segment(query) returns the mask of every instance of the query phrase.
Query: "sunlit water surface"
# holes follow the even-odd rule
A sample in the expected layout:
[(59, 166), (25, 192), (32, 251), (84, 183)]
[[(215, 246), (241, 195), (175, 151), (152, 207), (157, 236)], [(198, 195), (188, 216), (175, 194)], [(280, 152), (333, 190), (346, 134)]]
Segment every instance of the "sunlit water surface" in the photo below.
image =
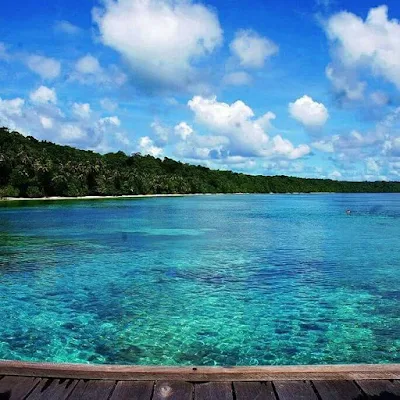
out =
[[(377, 363), (400, 362), (400, 196), (395, 194), (235, 195), (145, 199), (8, 203), (0, 205), (0, 358), (7, 359), (62, 362), (183, 365), (253, 365), (337, 363)], [(345, 213), (346, 208), (353, 210), (350, 216)]]

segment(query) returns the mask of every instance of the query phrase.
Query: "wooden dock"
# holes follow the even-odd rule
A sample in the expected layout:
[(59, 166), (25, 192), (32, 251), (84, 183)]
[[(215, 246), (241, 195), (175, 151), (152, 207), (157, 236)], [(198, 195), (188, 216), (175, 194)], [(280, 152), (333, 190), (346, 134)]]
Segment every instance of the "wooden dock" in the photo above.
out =
[(67, 364), (31, 363), (9, 361), (0, 361), (0, 400), (44, 399), (55, 400), (61, 399), (108, 400), (126, 399), (135, 400), (253, 400), (285, 400), (302, 399), (325, 400), (400, 399), (400, 364), (376, 365), (299, 366), (279, 367), (196, 367), (158, 367), (83, 365)]

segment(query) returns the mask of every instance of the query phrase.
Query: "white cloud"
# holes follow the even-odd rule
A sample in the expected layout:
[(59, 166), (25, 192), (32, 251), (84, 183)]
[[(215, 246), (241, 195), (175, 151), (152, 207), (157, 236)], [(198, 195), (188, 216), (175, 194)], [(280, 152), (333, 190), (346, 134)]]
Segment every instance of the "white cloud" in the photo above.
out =
[(76, 63), (75, 68), (79, 73), (86, 74), (97, 74), (102, 72), (102, 69), (98, 60), (98, 59), (93, 56), (89, 54), (87, 54), (79, 59)]
[(342, 94), (347, 99), (351, 101), (362, 100), (364, 97), (364, 93), (368, 83), (358, 81), (356, 77), (353, 72), (345, 69), (337, 70), (332, 65), (328, 65), (326, 69), (326, 75), (331, 82), (335, 90), (338, 94)]
[(335, 150), (334, 151), (334, 146), (332, 141), (324, 140), (320, 140), (322, 141), (319, 141), (311, 143), (311, 146), (316, 149), (323, 152), (329, 153), (333, 153)]
[(342, 173), (340, 171), (336, 170), (333, 171), (333, 172), (329, 174), (329, 178), (333, 180), (340, 180), (342, 177)]
[(45, 86), (42, 85), (36, 90), (30, 93), (30, 99), (33, 103), (40, 104), (46, 104), (51, 103), (56, 104), (57, 102), (57, 97), (56, 92), (54, 88), (49, 88)]
[(376, 160), (372, 158), (367, 158), (365, 161), (365, 163), (366, 169), (368, 173), (372, 173), (374, 174), (379, 173), (379, 172), (381, 168), (377, 160)]
[(383, 153), (384, 155), (388, 155), (394, 157), (400, 157), (400, 135), (399, 137), (389, 138), (383, 143)]
[[(121, 121), (117, 116), (109, 116), (95, 120), (91, 114), (88, 118), (73, 119), (69, 117), (70, 113), (64, 113), (55, 105), (51, 101), (52, 97), (49, 92), (45, 91), (39, 95), (40, 101), (31, 101), (27, 103), (22, 99), (18, 98), (7, 100), (0, 99), (0, 125), (8, 127), (25, 135), (32, 135), (39, 139), (52, 141), (52, 142), (77, 146), (84, 149), (89, 149), (102, 152), (120, 150), (122, 146), (126, 151), (130, 152), (134, 149), (124, 131), (120, 129)], [(80, 111), (87, 110), (87, 107), (83, 107)]]
[(197, 135), (193, 133), (184, 140), (178, 142), (175, 148), (175, 154), (181, 157), (194, 160), (208, 160), (211, 158), (215, 159), (223, 157), (225, 161), (228, 161), (233, 164), (239, 158), (244, 161), (246, 158), (239, 156), (228, 156), (225, 149), (229, 144), (229, 140), (226, 136), (210, 135)]
[(79, 34), (82, 30), (82, 29), (66, 20), (59, 20), (61, 21), (56, 21), (54, 28), (56, 32), (64, 33), (70, 35), (75, 35)]
[(46, 129), (51, 129), (53, 126), (53, 120), (51, 118), (44, 116), (41, 115), (39, 118), (40, 118), (40, 122), (43, 128)]
[(170, 131), (169, 128), (163, 125), (157, 120), (156, 120), (151, 123), (150, 127), (152, 128), (155, 133), (157, 137), (157, 142), (160, 144), (164, 144), (168, 142), (169, 136)]
[(4, 100), (0, 98), (0, 113), (1, 115), (14, 116), (21, 116), (22, 114), (22, 109), (25, 103), (25, 101), (21, 98), (17, 98), (9, 100)]
[(112, 100), (107, 98), (104, 98), (100, 100), (100, 104), (103, 109), (110, 112), (114, 111), (118, 108), (118, 104), (116, 102)]
[(121, 123), (120, 119), (116, 116), (112, 116), (110, 117), (106, 117), (99, 119), (98, 124), (99, 127), (105, 128), (108, 126), (113, 126), (118, 127), (122, 124)]
[(288, 140), (283, 138), (279, 135), (277, 135), (272, 138), (273, 146), (269, 151), (267, 151), (266, 155), (272, 155), (270, 156), (279, 155), (289, 158), (287, 159), (295, 159), (300, 158), (306, 155), (311, 151), (308, 145), (300, 144), (297, 148)]
[(324, 104), (316, 102), (310, 97), (305, 95), (298, 99), (293, 103), (289, 103), (289, 112), (292, 117), (301, 123), (308, 128), (319, 128), (323, 126), (326, 122), (329, 117), (328, 111)]
[(346, 11), (335, 14), (328, 20), (325, 26), (328, 37), (334, 48), (335, 57), (347, 68), (369, 69), (374, 75), (382, 77), (396, 85), (400, 90), (400, 42), (398, 38), (400, 37), (400, 23), (397, 19), (388, 20), (388, 7), (384, 5), (375, 8), (371, 8), (365, 21), (361, 18), (354, 14)]
[(120, 132), (116, 132), (115, 135), (116, 139), (121, 143), (126, 146), (129, 146), (131, 143), (128, 137), (124, 134)]
[(84, 84), (104, 84), (121, 86), (127, 81), (127, 77), (124, 73), (120, 71), (118, 67), (112, 65), (107, 68), (103, 68), (100, 64), (99, 60), (95, 57), (90, 54), (87, 54), (76, 61), (75, 66), (75, 72), (71, 76), (71, 80), (76, 80)]
[(86, 132), (79, 126), (71, 123), (67, 123), (60, 126), (60, 137), (61, 139), (66, 141), (67, 142), (75, 142), (86, 138), (87, 136)]
[(176, 135), (177, 135), (183, 140), (187, 140), (188, 137), (194, 132), (192, 127), (187, 124), (187, 123), (183, 121), (174, 127), (174, 131)]
[(238, 86), (251, 84), (252, 80), (251, 76), (247, 73), (243, 71), (237, 71), (239, 72), (234, 72), (226, 74), (223, 78), (223, 82), (225, 85), (229, 85)]
[(217, 101), (216, 97), (206, 98), (199, 96), (194, 96), (188, 103), (189, 108), (195, 113), (195, 118), (197, 122), (203, 125), (214, 133), (227, 137), (230, 145), (226, 145), (221, 154), (232, 156), (257, 157), (278, 157), (297, 158), (308, 154), (310, 150), (308, 146), (304, 145), (294, 147), (292, 143), (278, 135), (270, 139), (265, 130), (266, 123), (275, 117), (273, 113), (268, 113), (260, 118), (256, 119), (252, 109), (240, 100), (230, 104)]
[(129, 63), (136, 77), (148, 84), (169, 88), (182, 88), (190, 84), (195, 61), (200, 59), (214, 51), (222, 42), (222, 31), (216, 13), (201, 4), (195, 4), (188, 0), (184, 1), (166, 0), (118, 0), (104, 2), (104, 8), (97, 8), (93, 10), (93, 17), (98, 26), (101, 40), (106, 45), (119, 52)]
[(145, 136), (140, 138), (138, 143), (139, 145), (140, 152), (144, 154), (148, 154), (153, 156), (155, 157), (159, 157), (163, 154), (163, 149), (159, 147), (156, 146), (151, 138), (147, 136)]
[(72, 110), (73, 114), (78, 117), (84, 119), (86, 119), (90, 117), (91, 112), (91, 108), (89, 103), (73, 103)]
[(244, 67), (255, 68), (259, 68), (263, 67), (266, 59), (278, 52), (279, 48), (276, 44), (269, 39), (261, 36), (251, 30), (239, 30), (236, 34), (234, 39), (230, 44), (230, 50), (239, 60), (240, 64)]
[(41, 76), (44, 80), (45, 79), (51, 80), (57, 78), (60, 74), (61, 70), (61, 66), (60, 62), (52, 58), (36, 55), (29, 55), (26, 59), (27, 66), (34, 72)]

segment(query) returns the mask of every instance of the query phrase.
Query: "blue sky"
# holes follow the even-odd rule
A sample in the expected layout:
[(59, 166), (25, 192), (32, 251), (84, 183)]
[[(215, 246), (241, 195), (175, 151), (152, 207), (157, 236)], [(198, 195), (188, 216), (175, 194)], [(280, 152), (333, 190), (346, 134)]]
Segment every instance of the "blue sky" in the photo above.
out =
[(121, 150), (177, 159), (191, 163), (255, 174), (279, 174), (352, 180), (400, 180), (400, 21), (400, 3), (394, 0), (381, 3), (368, 0), (322, 0), (286, 1), (252, 0), (248, 2), (212, 0), (202, 3), (192, 0), (57, 0), (51, 1), (16, 0), (3, 5), (0, 20), (0, 124), (38, 138), (104, 153)]

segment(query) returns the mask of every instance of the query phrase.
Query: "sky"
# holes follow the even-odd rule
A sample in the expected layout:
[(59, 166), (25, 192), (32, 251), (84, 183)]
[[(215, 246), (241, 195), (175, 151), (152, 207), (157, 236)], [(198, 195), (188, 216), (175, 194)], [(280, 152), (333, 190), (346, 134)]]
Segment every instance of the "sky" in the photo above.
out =
[(104, 153), (120, 151), (165, 157), (217, 169), (227, 169), (251, 174), (286, 175), (344, 180), (400, 180), (400, 1), (392, 0), (381, 3), (370, 0), (247, 0), (209, 0), (202, 2), (190, 0), (15, 0), (3, 4), (0, 16), (0, 125), (40, 139)]

